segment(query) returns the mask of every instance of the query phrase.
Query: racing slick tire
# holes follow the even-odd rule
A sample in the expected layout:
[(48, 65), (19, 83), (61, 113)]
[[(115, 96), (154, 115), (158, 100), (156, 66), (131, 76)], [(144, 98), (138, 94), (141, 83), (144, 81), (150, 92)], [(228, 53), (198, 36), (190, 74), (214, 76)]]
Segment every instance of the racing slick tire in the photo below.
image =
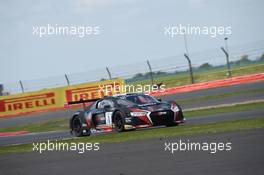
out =
[(116, 111), (114, 115), (114, 120), (115, 130), (118, 132), (124, 132), (125, 130), (125, 125), (124, 118), (122, 112), (118, 111)]
[(88, 129), (83, 128), (82, 126), (82, 122), (80, 118), (79, 117), (75, 117), (72, 122), (72, 130), (73, 134), (77, 137), (85, 136), (89, 136), (90, 134), (90, 130)]

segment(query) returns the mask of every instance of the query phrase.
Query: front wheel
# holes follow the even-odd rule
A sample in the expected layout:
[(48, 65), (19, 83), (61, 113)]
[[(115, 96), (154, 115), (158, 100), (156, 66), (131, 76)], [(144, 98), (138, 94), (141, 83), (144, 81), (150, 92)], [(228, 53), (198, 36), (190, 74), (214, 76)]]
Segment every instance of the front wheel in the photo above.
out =
[(125, 131), (125, 129), (124, 125), (125, 125), (123, 116), (121, 112), (117, 111), (114, 116), (114, 119), (115, 129), (117, 132), (121, 132)]

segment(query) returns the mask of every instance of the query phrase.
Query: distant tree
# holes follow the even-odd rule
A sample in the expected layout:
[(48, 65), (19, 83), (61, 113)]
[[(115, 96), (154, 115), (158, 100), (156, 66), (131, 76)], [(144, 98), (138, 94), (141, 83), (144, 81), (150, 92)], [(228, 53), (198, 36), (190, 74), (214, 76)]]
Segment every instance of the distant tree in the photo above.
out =
[(264, 61), (264, 52), (260, 57), (260, 61)]
[(145, 76), (141, 73), (138, 73), (134, 75), (133, 78), (136, 79), (144, 77)]
[(250, 62), (249, 57), (248, 55), (244, 55), (242, 56), (240, 61), (243, 62)]
[(235, 61), (230, 61), (230, 63), (229, 61), (230, 65), (235, 65), (236, 64)]
[(168, 73), (165, 72), (159, 71), (154, 74), (158, 75), (166, 75)]
[(249, 56), (247, 55), (243, 55), (240, 60), (236, 61), (236, 64), (240, 65), (241, 64), (247, 64), (251, 62), (249, 59)]
[(199, 69), (209, 69), (214, 67), (208, 63), (205, 63), (203, 64), (200, 66), (199, 65)]
[(145, 77), (150, 77), (151, 75), (150, 71), (149, 73), (148, 71), (146, 74), (145, 72)]

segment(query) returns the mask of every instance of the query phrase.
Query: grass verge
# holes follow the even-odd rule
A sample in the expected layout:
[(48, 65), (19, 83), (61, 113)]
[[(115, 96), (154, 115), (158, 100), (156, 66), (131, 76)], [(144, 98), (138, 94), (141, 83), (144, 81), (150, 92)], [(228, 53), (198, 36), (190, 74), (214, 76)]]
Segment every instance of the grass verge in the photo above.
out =
[(178, 103), (183, 105), (184, 104), (193, 104), (198, 103), (202, 101), (213, 100), (215, 100), (227, 97), (232, 97), (241, 95), (245, 94), (249, 94), (264, 93), (264, 88), (257, 88), (259, 89), (243, 90), (242, 90), (234, 92), (229, 93), (225, 93), (214, 95), (208, 95), (194, 98), (184, 99), (178, 99), (176, 100)]
[(69, 128), (69, 123), (68, 125), (69, 119), (51, 119), (46, 121), (40, 122), (27, 124), (25, 125), (21, 125), (13, 127), (4, 128), (0, 128), (0, 132), (6, 132), (19, 131), (26, 130), (24, 131), (35, 132), (42, 132), (51, 131), (64, 130), (68, 130)]
[(264, 102), (255, 102), (253, 103), (245, 104), (241, 104), (233, 105), (222, 107), (214, 107), (207, 109), (202, 109), (190, 111), (186, 111), (184, 112), (184, 116), (187, 118), (199, 116), (205, 116), (217, 114), (226, 113), (236, 112), (247, 111), (253, 110), (262, 109), (264, 108)]
[[(156, 138), (164, 138), (178, 136), (184, 136), (204, 134), (210, 134), (226, 132), (237, 131), (252, 129), (264, 128), (264, 118), (257, 118), (255, 119), (249, 119), (229, 121), (223, 122), (206, 124), (194, 125), (182, 125), (175, 127), (160, 128), (145, 130), (127, 132), (121, 133), (117, 133), (101, 135), (89, 137), (76, 138), (72, 139), (65, 140), (62, 142), (95, 142), (104, 143), (123, 142), (137, 140), (149, 139)], [(32, 144), (20, 144), (22, 145), (0, 146), (0, 154), (7, 153), (28, 152), (32, 150)]]

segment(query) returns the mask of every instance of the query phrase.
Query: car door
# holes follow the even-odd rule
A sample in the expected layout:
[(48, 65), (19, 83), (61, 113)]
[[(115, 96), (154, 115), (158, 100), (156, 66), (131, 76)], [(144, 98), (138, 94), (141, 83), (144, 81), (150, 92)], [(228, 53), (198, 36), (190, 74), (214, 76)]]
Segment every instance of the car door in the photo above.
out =
[(111, 126), (112, 124), (112, 118), (113, 112), (112, 110), (114, 106), (114, 102), (108, 99), (104, 99), (104, 100), (99, 101), (97, 105), (97, 109), (95, 113), (94, 114), (94, 120), (96, 125), (107, 125)]

